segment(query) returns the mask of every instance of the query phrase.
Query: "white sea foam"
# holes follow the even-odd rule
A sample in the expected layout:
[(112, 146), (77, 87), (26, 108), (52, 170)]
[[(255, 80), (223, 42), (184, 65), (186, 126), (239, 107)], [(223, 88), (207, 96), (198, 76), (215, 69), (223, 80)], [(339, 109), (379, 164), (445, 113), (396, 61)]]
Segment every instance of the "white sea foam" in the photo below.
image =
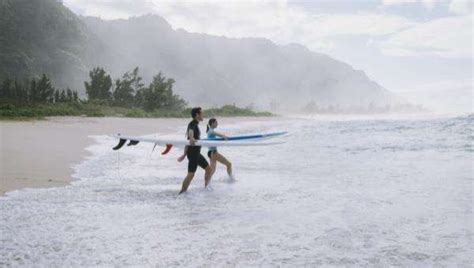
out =
[(105, 136), (94, 137), (98, 143), (88, 148), (93, 155), (75, 167), (78, 180), (66, 187), (47, 189), (29, 189), (12, 192), (0, 199), (1, 224), (0, 265), (48, 266), (143, 265), (175, 266), (270, 265), (342, 265), (369, 266), (472, 265), (472, 233), (473, 147), (472, 116), (467, 117), (418, 120), (367, 120), (333, 121), (302, 119), (290, 119), (277, 122), (252, 122), (226, 128), (227, 132), (255, 132), (286, 129), (292, 132), (286, 144), (271, 147), (245, 148), (219, 148), (233, 163), (237, 178), (236, 183), (227, 183), (224, 167), (220, 166), (210, 191), (203, 188), (203, 172), (199, 171), (188, 194), (177, 196), (181, 181), (186, 172), (187, 160), (177, 164), (176, 158), (182, 152), (176, 149), (165, 157), (156, 152), (150, 155), (152, 146), (144, 144), (125, 148), (118, 153), (111, 150), (116, 140)]

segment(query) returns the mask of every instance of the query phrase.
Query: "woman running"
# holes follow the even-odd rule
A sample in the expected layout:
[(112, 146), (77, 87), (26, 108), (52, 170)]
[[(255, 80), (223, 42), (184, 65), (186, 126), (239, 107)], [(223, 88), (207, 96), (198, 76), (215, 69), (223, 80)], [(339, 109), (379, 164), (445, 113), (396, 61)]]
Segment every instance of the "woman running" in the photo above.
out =
[[(217, 151), (217, 147), (209, 147), (208, 150), (208, 156), (210, 160), (211, 172), (211, 174), (214, 174), (216, 169), (216, 163), (218, 162), (226, 166), (228, 175), (230, 179), (234, 179), (233, 175), (232, 174), (232, 164), (221, 154)], [(216, 131), (214, 130), (217, 128), (218, 124), (217, 120), (215, 118), (211, 118), (208, 123), (206, 133), (207, 131), (207, 138), (210, 139), (215, 139), (216, 137), (220, 137), (226, 139), (227, 141), (228, 137), (227, 136), (223, 134)]]

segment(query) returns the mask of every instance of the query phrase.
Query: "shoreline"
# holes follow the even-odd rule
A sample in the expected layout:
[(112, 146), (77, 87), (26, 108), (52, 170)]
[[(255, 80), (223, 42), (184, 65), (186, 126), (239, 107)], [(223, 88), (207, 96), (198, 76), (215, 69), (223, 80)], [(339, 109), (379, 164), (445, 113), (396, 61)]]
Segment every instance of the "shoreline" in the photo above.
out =
[(49, 117), (43, 120), (19, 121), (0, 121), (1, 148), (0, 159), (0, 195), (4, 195), (8, 192), (25, 188), (44, 188), (65, 186), (74, 180), (72, 176), (74, 172), (73, 166), (85, 160), (90, 153), (85, 149), (94, 144), (94, 140), (89, 136), (100, 135), (106, 135), (123, 132), (125, 127), (130, 135), (136, 135), (155, 132), (166, 134), (170, 132), (170, 128), (185, 124), (187, 119), (136, 119), (108, 117), (96, 118), (74, 117)]
[[(75, 180), (72, 176), (74, 172), (73, 166), (85, 160), (90, 153), (85, 149), (94, 144), (94, 139), (89, 136), (106, 135), (126, 132), (130, 135), (143, 135), (152, 133), (169, 134), (175, 133), (176, 129), (185, 128), (190, 118), (134, 118), (112, 117), (61, 117), (48, 117), (42, 120), (12, 121), (0, 121), (0, 196), (4, 196), (7, 192), (28, 188), (45, 188), (65, 186)], [(279, 119), (274, 117), (219, 117), (219, 121), (225, 125), (240, 121)]]
[[(125, 132), (129, 135), (144, 135), (153, 133), (168, 134), (173, 134), (182, 127), (183, 133), (190, 118), (142, 118), (104, 117), (56, 116), (38, 120), (16, 120), (0, 121), (0, 196), (4, 196), (8, 192), (26, 188), (45, 188), (66, 186), (76, 179), (71, 176), (75, 173), (74, 166), (85, 160), (90, 153), (85, 149), (96, 142), (89, 136), (102, 135), (107, 135)], [(359, 117), (351, 118), (336, 116), (312, 117), (304, 117), (293, 115), (288, 115), (284, 117), (280, 116), (260, 117), (219, 117), (219, 122), (223, 125), (243, 122), (265, 120), (277, 121), (292, 118), (298, 120), (312, 119), (337, 121), (344, 120), (391, 119), (386, 117)], [(402, 119), (414, 119), (412, 115)], [(430, 119), (434, 116), (426, 116), (425, 120)], [(202, 124), (201, 129), (206, 126)]]

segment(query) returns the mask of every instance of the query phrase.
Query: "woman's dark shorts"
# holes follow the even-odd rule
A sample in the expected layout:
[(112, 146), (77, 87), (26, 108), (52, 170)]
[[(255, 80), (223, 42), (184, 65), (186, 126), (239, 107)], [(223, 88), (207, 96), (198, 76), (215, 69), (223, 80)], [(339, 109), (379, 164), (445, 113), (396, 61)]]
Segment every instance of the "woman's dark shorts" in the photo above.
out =
[(213, 151), (208, 151), (207, 155), (208, 155), (209, 158), (211, 158), (212, 154), (217, 153), (217, 150), (211, 150)]

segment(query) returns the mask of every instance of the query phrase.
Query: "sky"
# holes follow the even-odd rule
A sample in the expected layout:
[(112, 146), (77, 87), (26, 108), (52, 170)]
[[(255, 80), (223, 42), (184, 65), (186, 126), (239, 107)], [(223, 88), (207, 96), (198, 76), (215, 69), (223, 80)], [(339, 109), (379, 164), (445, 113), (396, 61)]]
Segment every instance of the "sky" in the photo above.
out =
[(369, 77), (389, 90), (417, 103), (421, 103), (430, 108), (436, 107), (473, 112), (473, 43), (474, 1), (464, 0), (354, 0), (294, 1), (290, 0), (260, 1), (253, 0), (203, 1), (116, 0), (63, 0), (64, 4), (76, 13), (85, 16), (96, 16), (108, 20), (148, 14), (157, 14), (163, 17), (176, 29), (183, 29), (190, 32), (204, 33), (230, 37), (260, 37), (267, 38), (278, 44), (299, 43), (316, 52), (324, 53), (366, 72)]

